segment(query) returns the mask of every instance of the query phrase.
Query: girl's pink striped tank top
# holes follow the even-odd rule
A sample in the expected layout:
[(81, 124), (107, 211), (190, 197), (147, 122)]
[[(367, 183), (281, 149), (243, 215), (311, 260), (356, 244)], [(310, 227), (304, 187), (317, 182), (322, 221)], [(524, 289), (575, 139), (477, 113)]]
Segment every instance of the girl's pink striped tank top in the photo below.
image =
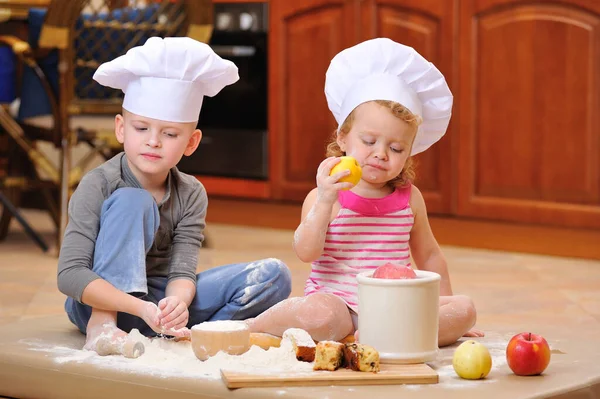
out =
[(351, 309), (358, 313), (358, 299), (356, 274), (374, 269), (389, 262), (395, 264), (410, 265), (409, 237), (415, 219), (409, 204), (411, 186), (404, 188), (397, 189), (391, 194), (383, 198), (374, 199), (361, 197), (350, 191), (339, 191), (339, 199), (341, 209), (333, 221), (328, 226), (323, 253), (312, 265), (312, 269), (305, 286), (305, 296), (318, 292), (334, 294), (344, 300)]

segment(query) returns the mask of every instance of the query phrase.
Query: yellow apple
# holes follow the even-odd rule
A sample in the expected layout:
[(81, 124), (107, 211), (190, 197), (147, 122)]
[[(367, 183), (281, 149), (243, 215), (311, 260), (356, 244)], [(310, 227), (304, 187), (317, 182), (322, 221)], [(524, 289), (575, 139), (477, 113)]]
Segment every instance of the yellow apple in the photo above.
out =
[(339, 182), (347, 182), (351, 183), (355, 185), (360, 181), (362, 174), (362, 170), (356, 159), (350, 156), (340, 156), (340, 162), (333, 167), (330, 173), (330, 175), (346, 170), (350, 170), (350, 174), (340, 179)]
[(490, 371), (492, 366), (492, 361), (491, 356), (486, 346), (473, 340), (467, 340), (457, 347), (453, 356), (453, 367), (458, 376), (464, 379), (476, 380), (486, 377)]

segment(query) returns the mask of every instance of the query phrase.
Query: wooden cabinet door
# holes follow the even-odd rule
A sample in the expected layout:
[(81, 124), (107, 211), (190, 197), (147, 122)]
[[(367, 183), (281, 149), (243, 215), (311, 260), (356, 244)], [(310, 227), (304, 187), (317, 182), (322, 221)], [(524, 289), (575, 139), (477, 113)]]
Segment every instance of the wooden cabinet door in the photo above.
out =
[(328, 108), (324, 92), (325, 74), (331, 60), (337, 53), (353, 44), (356, 39), (355, 14), (355, 0), (270, 0), (269, 62), (269, 120), (270, 178), (273, 199), (303, 200), (307, 193), (316, 186), (316, 173), (318, 165), (325, 157), (326, 142), (337, 126), (334, 118)]
[[(412, 47), (437, 67), (445, 76), (449, 86), (455, 96), (453, 115), (457, 115), (457, 107), (455, 90), (458, 86), (455, 80), (455, 62), (457, 55), (455, 36), (456, 24), (455, 5), (457, 0), (362, 0), (360, 12), (360, 41), (378, 37), (386, 37), (398, 42)], [(455, 170), (452, 165), (452, 145), (457, 119), (453, 116), (447, 133), (439, 142), (415, 157), (417, 164), (417, 176), (415, 184), (423, 193), (430, 213), (448, 213), (452, 211)]]
[(600, 0), (559, 0), (534, 2), (517, 0), (460, 0), (460, 114), (458, 209), (459, 215), (523, 222), (566, 226), (600, 228)]

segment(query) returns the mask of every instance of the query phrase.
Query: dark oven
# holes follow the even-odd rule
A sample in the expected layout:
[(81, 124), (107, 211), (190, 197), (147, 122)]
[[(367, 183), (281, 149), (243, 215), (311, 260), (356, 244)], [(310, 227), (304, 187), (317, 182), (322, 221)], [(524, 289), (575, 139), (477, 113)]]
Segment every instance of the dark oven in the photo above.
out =
[(192, 174), (264, 180), (268, 180), (267, 145), (267, 57), (268, 3), (214, 3), (214, 30), (210, 43), (213, 50), (223, 58), (230, 60), (236, 64), (239, 70), (240, 80), (232, 85), (226, 87), (214, 97), (204, 97), (198, 125), (203, 133), (202, 141), (194, 154), (183, 158), (179, 165), (181, 171)]

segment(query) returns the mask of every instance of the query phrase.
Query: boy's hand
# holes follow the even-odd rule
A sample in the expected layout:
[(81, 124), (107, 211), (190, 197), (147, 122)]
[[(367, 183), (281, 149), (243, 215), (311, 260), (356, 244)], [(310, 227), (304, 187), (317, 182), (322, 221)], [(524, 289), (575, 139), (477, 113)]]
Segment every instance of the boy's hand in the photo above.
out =
[(142, 301), (143, 303), (141, 307), (140, 313), (138, 316), (143, 319), (150, 328), (157, 333), (161, 333), (161, 327), (159, 323), (159, 318), (160, 312), (158, 308), (154, 303), (146, 301)]
[(317, 196), (317, 200), (321, 200), (333, 204), (337, 199), (337, 195), (340, 190), (352, 188), (354, 184), (347, 182), (337, 182), (342, 178), (351, 174), (350, 170), (346, 170), (333, 174), (335, 175), (330, 176), (331, 170), (336, 164), (340, 162), (340, 157), (330, 157), (321, 162), (318, 168), (316, 178), (318, 191)]
[[(186, 335), (185, 328), (188, 322), (189, 317), (189, 313), (187, 305), (183, 300), (176, 296), (168, 296), (158, 302), (158, 307), (160, 310), (159, 323), (162, 330), (161, 332), (168, 335), (179, 336), (177, 337)], [(183, 331), (177, 331), (183, 329)]]

